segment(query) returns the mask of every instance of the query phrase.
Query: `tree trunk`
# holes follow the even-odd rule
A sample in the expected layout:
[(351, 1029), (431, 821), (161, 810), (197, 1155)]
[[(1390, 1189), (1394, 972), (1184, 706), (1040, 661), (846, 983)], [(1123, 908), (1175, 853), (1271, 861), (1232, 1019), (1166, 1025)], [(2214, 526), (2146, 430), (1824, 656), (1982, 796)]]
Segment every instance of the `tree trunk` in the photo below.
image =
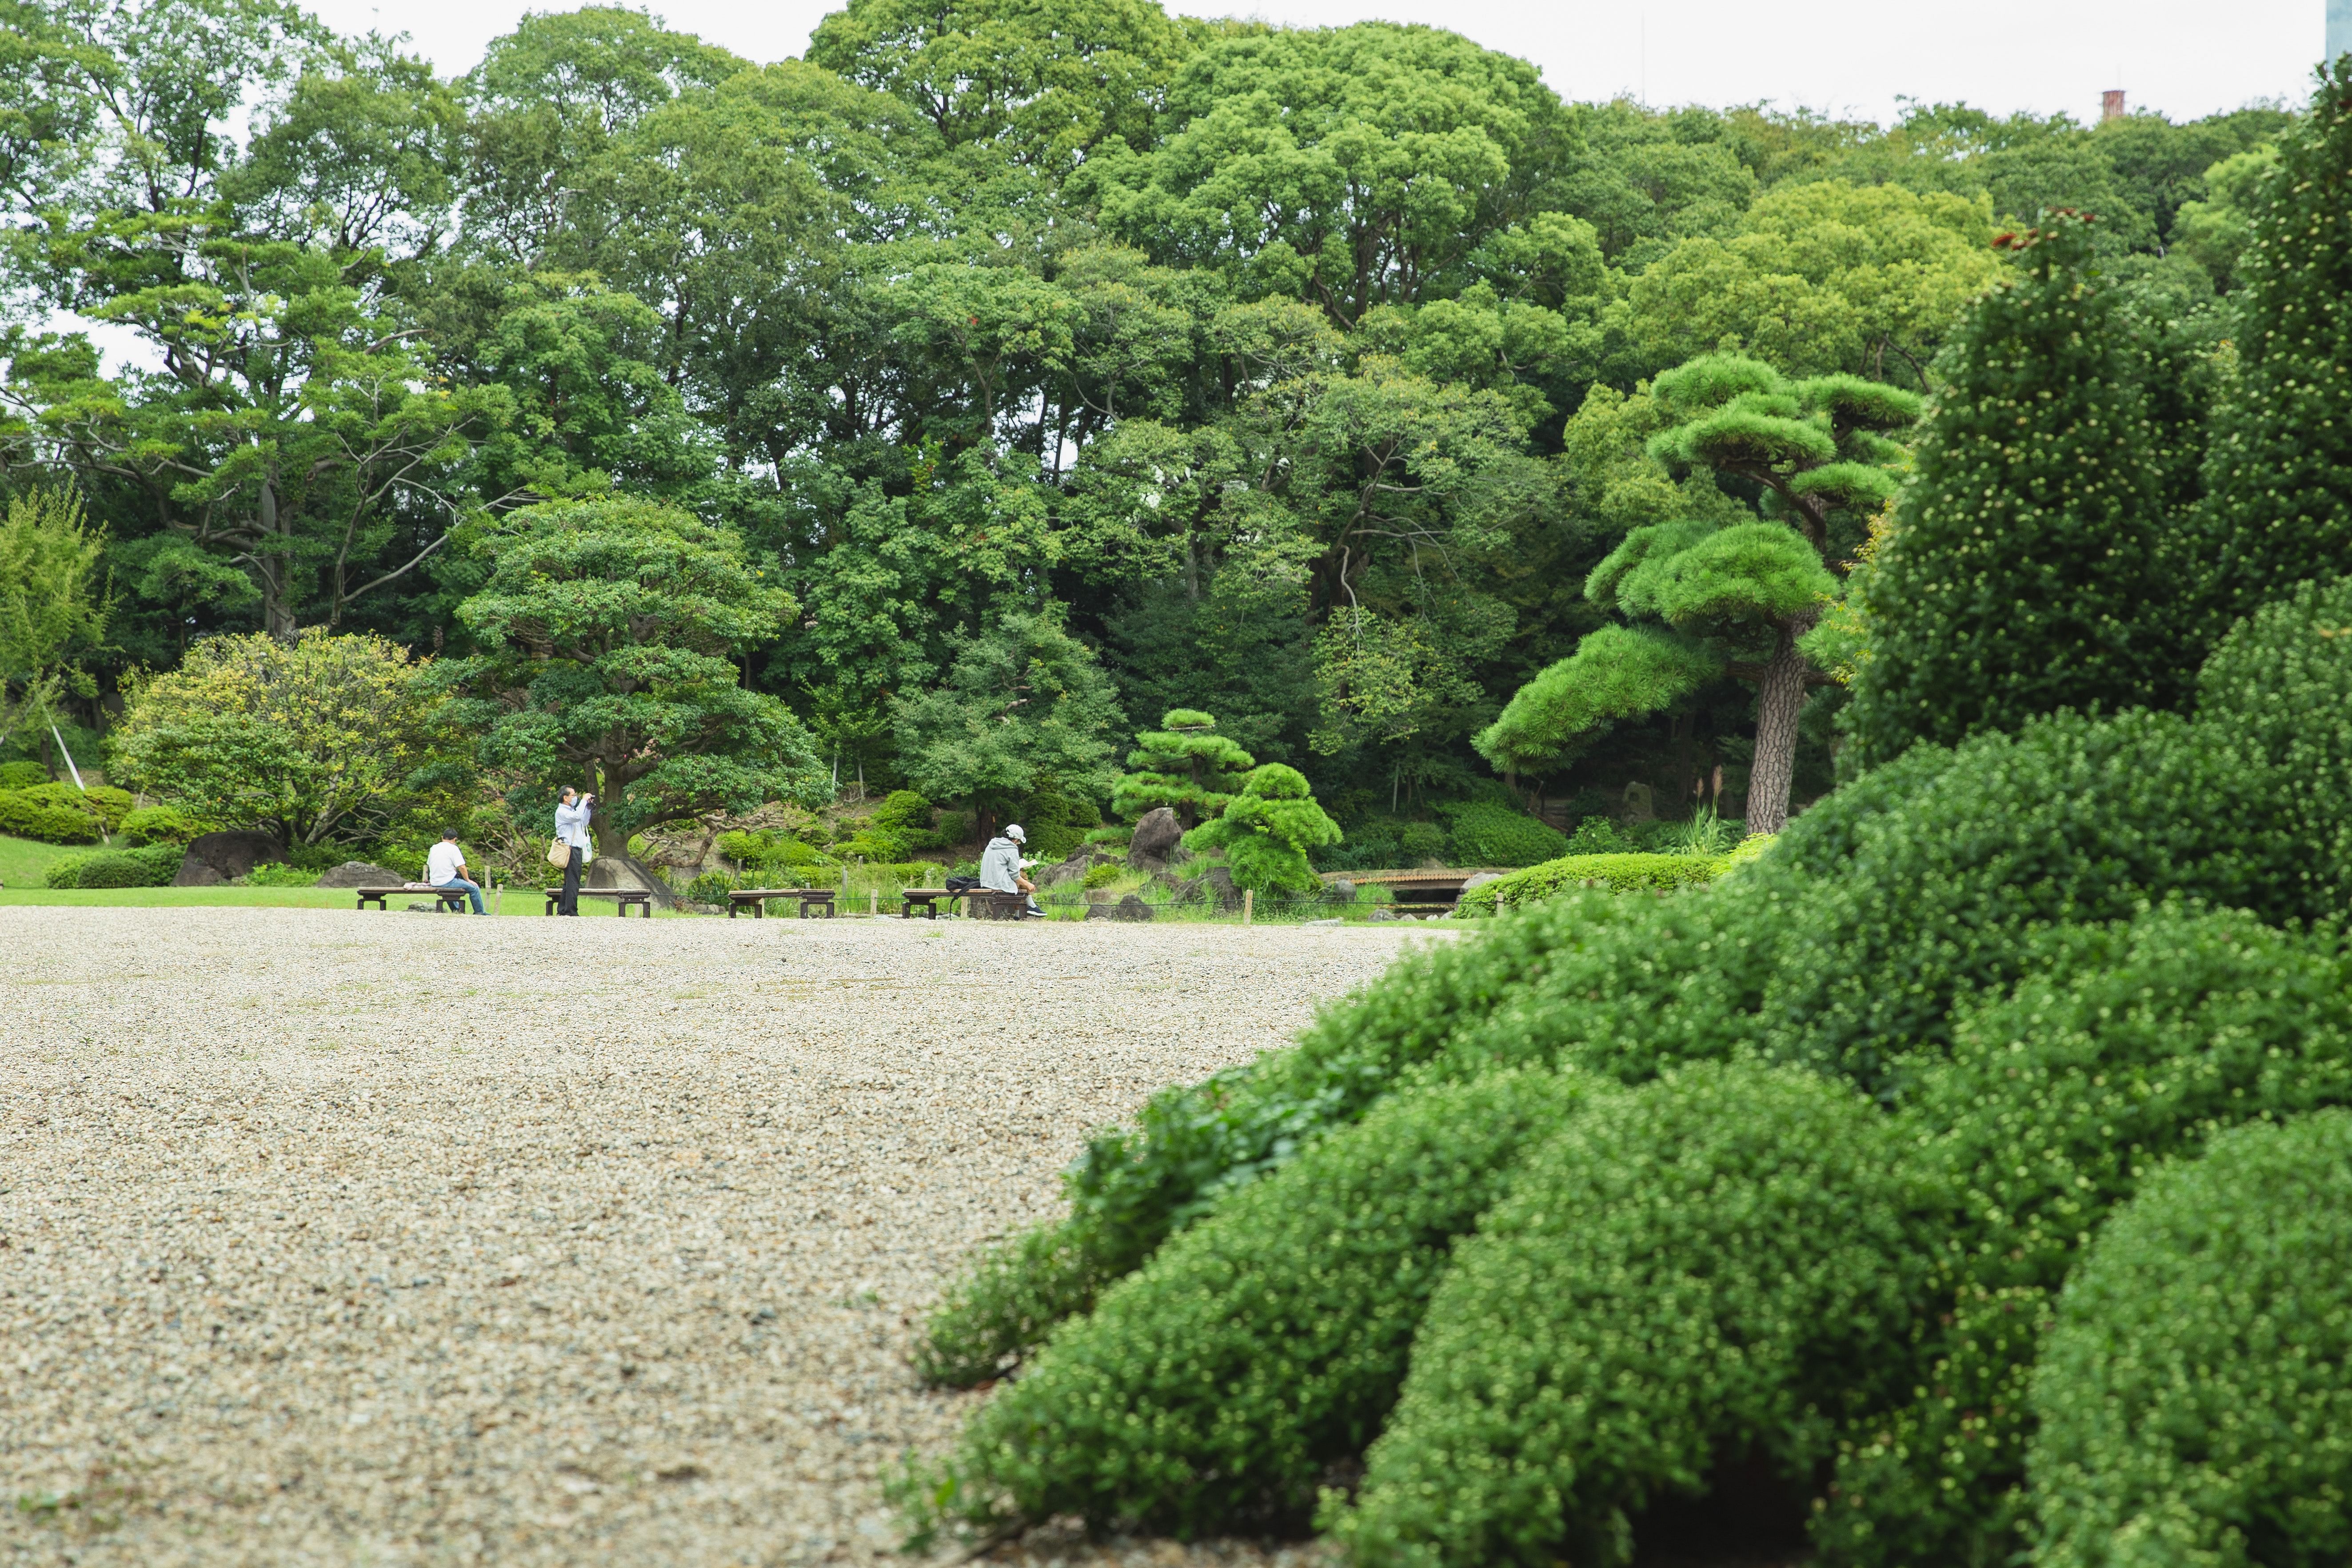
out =
[(258, 574), (263, 595), (264, 628), (272, 637), (282, 642), (293, 642), (299, 629), (294, 607), (289, 602), (289, 585), (285, 579), (291, 563), (291, 554), (275, 548), (283, 529), (273, 480), (265, 477), (260, 489), (258, 501), (260, 529), (265, 540), (258, 552)]
[(1796, 638), (1811, 626), (1812, 616), (1780, 625), (1773, 655), (1763, 669), (1759, 694), (1759, 719), (1747, 798), (1746, 829), (1748, 834), (1777, 834), (1784, 827), (1788, 816), (1800, 716), (1805, 700), (1810, 663), (1796, 645)]

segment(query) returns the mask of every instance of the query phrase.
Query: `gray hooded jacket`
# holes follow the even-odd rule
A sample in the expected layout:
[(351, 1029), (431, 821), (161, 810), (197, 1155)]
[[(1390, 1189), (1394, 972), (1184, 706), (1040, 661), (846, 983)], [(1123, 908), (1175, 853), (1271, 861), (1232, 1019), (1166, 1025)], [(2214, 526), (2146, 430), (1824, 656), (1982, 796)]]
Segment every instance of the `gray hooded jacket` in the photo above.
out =
[(982, 858), (979, 875), (982, 885), (985, 888), (1004, 892), (1019, 892), (1020, 847), (1013, 840), (1000, 835), (988, 843)]

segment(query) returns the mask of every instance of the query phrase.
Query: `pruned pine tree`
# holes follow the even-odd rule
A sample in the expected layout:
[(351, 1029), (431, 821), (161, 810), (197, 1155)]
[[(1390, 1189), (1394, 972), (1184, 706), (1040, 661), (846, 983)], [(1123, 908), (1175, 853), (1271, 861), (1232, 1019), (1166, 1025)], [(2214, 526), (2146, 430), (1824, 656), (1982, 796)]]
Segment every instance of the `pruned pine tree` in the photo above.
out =
[(2098, 275), (2091, 216), (2064, 211), (2044, 213), (2040, 226), (2004, 237), (2011, 276), (1974, 308), (1940, 361), (1941, 384), (1919, 445), (1916, 479), (1899, 503), (1892, 533), (1856, 599), (1867, 654), (1857, 662), (1847, 730), (1862, 767), (1890, 760), (1918, 740), (1950, 745), (1980, 730), (2014, 731), (2027, 718), (2064, 707), (2178, 706), (2193, 667), (2179, 656), (2179, 593), (2168, 585), (2167, 547), (2178, 520), (2168, 483), (2168, 438), (2149, 395), (2149, 378), (2162, 364), (2152, 327), (2135, 317), (2121, 289)]
[(1538, 675), (1478, 739), (1479, 750), (1498, 766), (1533, 773), (1572, 758), (1612, 721), (1664, 709), (1725, 673), (1758, 685), (1758, 726), (1746, 815), (1750, 833), (1778, 833), (1787, 817), (1800, 717), (1809, 688), (1830, 680), (1799, 645), (1839, 592), (1843, 556), (1861, 535), (1864, 520), (1892, 499), (1904, 450), (1887, 436), (1916, 423), (1921, 404), (1913, 395), (1849, 374), (1791, 383), (1760, 361), (1726, 353), (1697, 358), (1659, 377), (1651, 391), (1675, 423), (1650, 441), (1650, 454), (1672, 466), (1748, 480), (1764, 492), (1764, 514), (1750, 522), (1670, 521), (1636, 528), (1588, 576), (1586, 595), (1626, 618), (1586, 636), (1575, 654)]
[(1234, 885), (1257, 891), (1277, 890), (1311, 891), (1320, 884), (1308, 860), (1309, 850), (1339, 843), (1343, 833), (1314, 798), (1305, 775), (1284, 764), (1271, 763), (1254, 769), (1218, 816), (1185, 835), (1184, 847), (1194, 851), (1223, 850)]
[(1171, 808), (1187, 829), (1223, 810), (1247, 772), (1256, 765), (1254, 757), (1231, 739), (1216, 732), (1216, 720), (1205, 712), (1178, 708), (1163, 714), (1160, 730), (1138, 732), (1138, 747), (1126, 758), (1130, 773), (1121, 775), (1113, 791), (1113, 811), (1131, 820), (1162, 805)]

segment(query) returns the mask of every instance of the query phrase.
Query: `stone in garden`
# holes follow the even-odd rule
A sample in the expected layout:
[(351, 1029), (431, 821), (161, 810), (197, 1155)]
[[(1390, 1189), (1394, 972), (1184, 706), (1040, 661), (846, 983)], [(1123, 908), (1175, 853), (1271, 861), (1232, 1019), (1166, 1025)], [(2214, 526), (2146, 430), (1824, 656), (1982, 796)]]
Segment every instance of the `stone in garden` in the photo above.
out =
[(401, 886), (410, 878), (377, 864), (350, 859), (320, 874), (314, 886), (328, 889), (355, 889), (362, 887)]
[(249, 874), (257, 866), (282, 861), (287, 851), (283, 840), (274, 832), (257, 828), (216, 831), (200, 836), (187, 846), (181, 867), (172, 885), (181, 887), (214, 886)]
[(1084, 846), (1063, 861), (1043, 870), (1036, 879), (1041, 886), (1053, 887), (1083, 880), (1087, 873), (1098, 865), (1118, 865), (1119, 858), (1096, 846)]
[(1338, 900), (1352, 900), (1356, 891), (1355, 884), (1349, 879), (1343, 877), (1330, 879), (1325, 885), (1327, 895)]
[(1502, 879), (1505, 873), (1487, 871), (1482, 871), (1469, 877), (1463, 885), (1462, 891), (1465, 892), (1479, 886)]
[(1185, 882), (1183, 886), (1190, 895), (1203, 897), (1223, 910), (1238, 909), (1242, 903), (1242, 894), (1234, 883), (1229, 868), (1223, 864), (1213, 864), (1199, 877)]
[(1134, 868), (1153, 871), (1164, 868), (1180, 853), (1182, 830), (1171, 808), (1160, 806), (1147, 812), (1138, 823), (1129, 843), (1128, 864)]
[(1134, 921), (1150, 921), (1156, 913), (1150, 905), (1130, 892), (1118, 902), (1092, 904), (1088, 907), (1087, 918), (1090, 920), (1112, 920)]
[[(629, 856), (599, 854), (590, 860), (581, 879), (583, 888), (604, 890), (649, 891), (656, 907), (674, 908), (678, 903), (677, 894), (665, 879)], [(550, 886), (561, 882), (562, 872), (551, 867)]]

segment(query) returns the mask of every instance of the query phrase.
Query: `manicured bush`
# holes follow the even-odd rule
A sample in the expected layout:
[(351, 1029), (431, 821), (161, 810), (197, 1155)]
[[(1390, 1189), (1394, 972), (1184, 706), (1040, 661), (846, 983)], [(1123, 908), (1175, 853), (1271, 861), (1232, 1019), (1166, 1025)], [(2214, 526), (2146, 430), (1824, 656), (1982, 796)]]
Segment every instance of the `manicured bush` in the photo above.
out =
[(1468, 867), (1530, 867), (1563, 855), (1569, 847), (1567, 836), (1546, 824), (1500, 803), (1481, 800), (1467, 805), (1453, 816), (1452, 855), (1454, 864)]
[(75, 808), (52, 805), (33, 791), (0, 791), (0, 834), (58, 844), (93, 843), (100, 837), (99, 821), (89, 814)]
[(964, 1523), (983, 1531), (1075, 1513), (1097, 1528), (1142, 1528), (1184, 1534), (1303, 1520), (1328, 1464), (1362, 1452), (1404, 1378), (1407, 1350), (1453, 1245), (1498, 1197), (1522, 1148), (1549, 1135), (1600, 1089), (1583, 1079), (1536, 1071), (1394, 1097), (1360, 1123), (1327, 1139), (1191, 1229), (1052, 1340), (1031, 1371), (982, 1410), (943, 1479), (923, 1489)]
[(241, 884), (257, 887), (310, 887), (315, 885), (319, 874), (315, 869), (278, 862), (258, 864), (238, 880)]
[(33, 809), (77, 813), (90, 821), (101, 831), (110, 833), (120, 827), (133, 805), (133, 798), (127, 791), (103, 784), (79, 788), (69, 783), (53, 781), (10, 793)]
[(2332, 1110), (2284, 1126), (2248, 1126), (2216, 1138), (2203, 1158), (2164, 1169), (2100, 1232), (2067, 1288), (2032, 1395), (2041, 1427), (2029, 1462), (2041, 1534), (2034, 1560), (2047, 1568), (2106, 1568), (2126, 1563), (2340, 1564), (2352, 1553), (2352, 1115)]
[(728, 894), (738, 885), (735, 879), (723, 873), (711, 872), (698, 875), (690, 881), (685, 890), (684, 897), (690, 901), (709, 904), (724, 904)]
[(1106, 863), (1091, 867), (1082, 878), (1082, 887), (1090, 889), (1106, 887), (1118, 880), (1124, 872), (1124, 868), (1113, 863)]
[(1938, 1284), (1938, 1245), (1952, 1220), (1949, 1190), (1912, 1157), (1898, 1126), (1859, 1094), (1806, 1072), (1704, 1065), (1646, 1086), (1602, 1115), (1577, 1118), (1526, 1162), (1505, 1201), (1483, 1220), (1428, 1306), (1398, 1408), (1368, 1455), (1360, 1498), (1326, 1516), (1361, 1563), (1472, 1565), (1622, 1561), (1624, 1521), (1653, 1497), (1703, 1489), (1718, 1458), (1751, 1456), (1799, 1486), (1832, 1451), (1838, 1414), (1906, 1394), (1905, 1342)]
[(69, 857), (51, 865), (45, 873), (45, 885), (52, 889), (131, 888), (170, 885), (184, 861), (184, 853), (181, 846), (170, 844)]
[(1601, 887), (1615, 892), (1648, 891), (1662, 892), (1708, 884), (1727, 866), (1729, 858), (1622, 853), (1569, 856), (1545, 862), (1466, 890), (1458, 900), (1455, 913), (1466, 916), (1492, 915), (1501, 910), (1532, 904), (1570, 887)]
[(21, 791), (38, 787), (51, 782), (47, 770), (37, 763), (26, 761), (0, 763), (0, 791)]
[(1307, 780), (1297, 771), (1282, 764), (1265, 764), (1248, 773), (1238, 794), (1230, 797), (1221, 815), (1184, 834), (1183, 847), (1196, 853), (1223, 850), (1235, 886), (1262, 892), (1272, 889), (1314, 891), (1320, 884), (1307, 858), (1308, 850), (1341, 841), (1341, 831), (1313, 798)]
[(2175, 905), (2112, 925), (2054, 928), (2035, 941), (2013, 995), (1961, 1012), (1949, 1060), (1925, 1065), (1906, 1092), (1903, 1117), (1963, 1194), (1960, 1287), (1950, 1321), (1923, 1337), (1922, 1396), (1848, 1436), (1822, 1540), (1840, 1560), (1865, 1563), (1987, 1561), (2017, 1549), (2008, 1538), (2030, 1432), (2024, 1389), (2055, 1293), (2090, 1237), (2152, 1165), (2235, 1123), (2352, 1103), (2352, 1005), (2344, 952), (2336, 942), (2280, 932), (2239, 911), (2205, 911)]
[(204, 833), (203, 826), (178, 808), (167, 805), (134, 808), (127, 813), (121, 821), (121, 831), (127, 843), (134, 846), (165, 844), (184, 845)]

